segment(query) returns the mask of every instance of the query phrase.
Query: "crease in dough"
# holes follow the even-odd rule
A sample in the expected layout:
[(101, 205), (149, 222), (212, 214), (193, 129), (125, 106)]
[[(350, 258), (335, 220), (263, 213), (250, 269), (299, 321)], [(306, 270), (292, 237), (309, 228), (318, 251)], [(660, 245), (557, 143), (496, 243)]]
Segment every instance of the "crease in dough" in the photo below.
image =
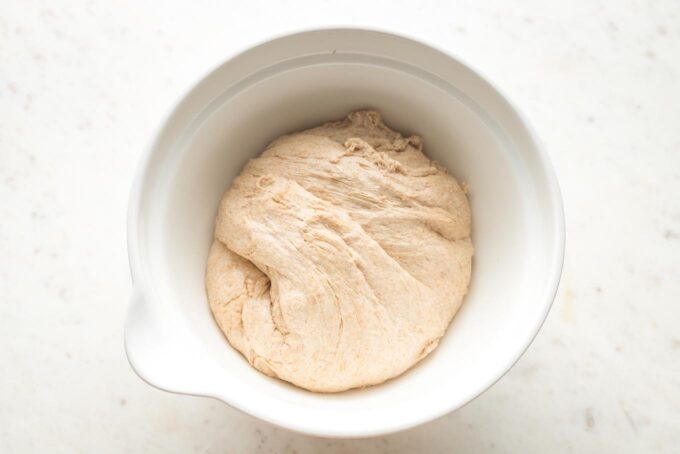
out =
[(229, 341), (257, 370), (314, 392), (335, 392), (377, 384), (403, 373), (435, 349), (469, 289), (473, 249), (470, 237), (471, 215), (465, 189), (447, 171), (424, 155), (420, 136), (405, 137), (387, 127), (376, 110), (351, 112), (345, 119), (275, 139), (260, 156), (248, 163), (221, 200), (215, 226), (215, 238), (208, 260), (206, 282), (209, 304), (218, 325)]

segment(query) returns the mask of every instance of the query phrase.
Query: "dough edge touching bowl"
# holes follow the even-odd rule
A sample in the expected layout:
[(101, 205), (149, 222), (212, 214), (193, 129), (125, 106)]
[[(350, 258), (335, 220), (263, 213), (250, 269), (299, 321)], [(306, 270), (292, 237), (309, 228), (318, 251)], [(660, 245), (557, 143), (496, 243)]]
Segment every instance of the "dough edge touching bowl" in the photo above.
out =
[[(269, 40), (238, 55), (215, 69), (184, 96), (168, 115), (144, 157), (137, 173), (131, 195), (128, 217), (128, 250), (133, 283), (133, 295), (125, 325), (125, 346), (131, 366), (149, 384), (169, 391), (217, 398), (251, 415), (292, 430), (320, 436), (357, 437), (385, 434), (416, 426), (459, 408), (483, 392), (512, 367), (534, 338), (548, 313), (558, 287), (564, 252), (564, 217), (560, 193), (553, 170), (532, 129), (501, 93), (458, 59), (419, 41), (382, 31), (346, 28), (304, 31)], [(512, 170), (527, 179), (517, 177), (518, 195), (540, 187), (541, 195), (532, 200), (519, 202), (538, 217), (521, 237), (545, 242), (543, 256), (527, 259), (527, 270), (517, 287), (532, 289), (532, 304), (518, 308), (515, 333), (509, 328), (503, 341), (497, 353), (480, 358), (479, 373), (456, 387), (465, 392), (447, 388), (441, 380), (436, 387), (438, 394), (427, 392), (417, 399), (422, 386), (436, 370), (454, 373), (450, 380), (455, 381), (456, 373), (446, 368), (447, 353), (434, 355), (421, 370), (420, 365), (393, 384), (378, 385), (390, 388), (375, 394), (365, 394), (361, 391), (320, 399), (283, 386), (258, 383), (249, 389), (249, 376), (240, 370), (249, 364), (230, 363), (231, 369), (224, 372), (209, 351), (212, 347), (196, 337), (194, 328), (183, 312), (184, 308), (166, 295), (165, 281), (178, 279), (177, 275), (168, 276), (155, 253), (167, 234), (158, 230), (165, 220), (150, 194), (177, 194), (171, 169), (193, 158), (178, 152), (208, 120), (212, 110), (219, 109), (226, 96), (237, 96), (260, 82), (263, 87), (269, 77), (295, 72), (296, 66), (279, 57), (284, 50), (303, 46), (312, 41), (338, 42), (338, 61), (352, 65), (381, 51), (381, 46), (394, 48), (388, 63), (398, 70), (403, 64), (414, 78), (421, 67), (429, 75), (422, 86), (449, 83), (462, 99), (472, 100), (468, 107), (479, 116), (491, 116), (490, 128), (499, 127), (497, 133), (514, 135), (511, 146), (504, 148), (510, 168), (523, 159), (524, 170)], [(295, 55), (294, 58), (320, 58), (313, 64), (323, 72), (334, 64), (335, 49), (328, 49), (328, 55)], [(231, 70), (235, 81), (224, 90), (216, 73)], [(254, 62), (268, 47), (275, 56), (270, 65)], [(256, 66), (258, 70), (236, 75), (234, 60), (240, 60), (239, 68)], [(361, 50), (348, 52), (343, 61), (342, 41)], [(490, 306), (492, 297), (478, 298), (479, 307)], [(460, 79), (447, 80), (448, 64)], [(257, 72), (262, 79), (244, 83)], [(480, 182), (469, 180), (473, 192)], [(473, 286), (491, 287), (475, 281), (473, 271)], [(491, 320), (495, 312), (485, 309)], [(477, 222), (473, 201), (473, 223)], [(194, 304), (208, 306), (202, 299)], [(461, 332), (465, 331), (465, 322), (461, 321)], [(473, 236), (476, 245), (482, 240)], [(449, 168), (456, 177), (456, 168)]]

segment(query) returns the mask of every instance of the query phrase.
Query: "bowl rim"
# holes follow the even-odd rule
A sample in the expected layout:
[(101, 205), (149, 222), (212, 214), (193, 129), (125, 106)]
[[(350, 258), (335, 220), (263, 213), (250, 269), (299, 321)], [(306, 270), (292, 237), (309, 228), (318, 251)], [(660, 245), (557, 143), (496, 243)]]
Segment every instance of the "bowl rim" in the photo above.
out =
[[(300, 433), (317, 436), (341, 438), (360, 438), (390, 434), (403, 431), (429, 422), (467, 405), (485, 392), (507, 374), (526, 351), (538, 334), (551, 308), (557, 293), (563, 269), (566, 236), (564, 206), (556, 173), (547, 153), (533, 126), (502, 89), (476, 67), (448, 50), (423, 38), (385, 28), (349, 25), (333, 26), (299, 28), (277, 33), (250, 43), (231, 53), (212, 66), (178, 96), (155, 127), (150, 140), (141, 155), (140, 161), (135, 172), (129, 196), (127, 216), (127, 236), (128, 258), (132, 282), (132, 297), (129, 303), (125, 323), (125, 350), (128, 361), (134, 372), (144, 381), (155, 388), (178, 394), (208, 397), (224, 402), (231, 407), (269, 423)], [(235, 58), (271, 42), (307, 34), (337, 32), (374, 34), (411, 41), (440, 53), (466, 68), (483, 82), (504, 101), (520, 123), (533, 145), (535, 154), (545, 180), (555, 225), (552, 234), (554, 245), (548, 283), (544, 286), (549, 290), (545, 297), (540, 311), (536, 315), (536, 322), (511, 359), (497, 368), (498, 372), (471, 392), (461, 404), (453, 403), (440, 411), (434, 411), (424, 417), (391, 426), (360, 431), (353, 431), (311, 428), (293, 421), (276, 418), (254, 408), (235, 404), (216, 394), (173, 390), (152, 381), (143, 373), (135, 362), (128, 341), (128, 326), (138, 298), (147, 292), (149, 286), (139, 247), (138, 229), (142, 200), (142, 188), (150, 173), (151, 162), (166, 125), (184, 101), (216, 71)]]

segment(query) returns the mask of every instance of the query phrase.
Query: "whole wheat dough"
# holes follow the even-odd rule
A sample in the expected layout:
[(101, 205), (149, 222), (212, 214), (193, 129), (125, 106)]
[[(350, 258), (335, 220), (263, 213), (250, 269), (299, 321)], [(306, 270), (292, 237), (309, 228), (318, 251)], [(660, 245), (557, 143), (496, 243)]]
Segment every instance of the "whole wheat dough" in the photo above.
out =
[(209, 256), (206, 280), (209, 303), (217, 323), (231, 343), (258, 370), (312, 391), (333, 392), (380, 383), (406, 371), (436, 347), (468, 290), (473, 250), (470, 238), (471, 213), (465, 192), (452, 176), (423, 154), (419, 136), (405, 137), (384, 125), (377, 111), (357, 111), (340, 121), (278, 138), (258, 158), (250, 161), (222, 199), (216, 221), (215, 238)]

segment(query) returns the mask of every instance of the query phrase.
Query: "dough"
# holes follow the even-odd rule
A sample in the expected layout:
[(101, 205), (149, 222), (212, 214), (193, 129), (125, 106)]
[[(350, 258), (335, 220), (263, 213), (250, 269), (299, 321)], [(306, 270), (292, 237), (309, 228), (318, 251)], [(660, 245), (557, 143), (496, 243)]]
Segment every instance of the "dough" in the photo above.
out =
[(218, 324), (230, 342), (257, 370), (314, 392), (334, 392), (381, 383), (406, 371), (436, 348), (468, 290), (473, 250), (470, 238), (471, 214), (465, 192), (452, 176), (423, 154), (419, 136), (405, 137), (384, 125), (377, 111), (357, 111), (342, 120), (275, 139), (258, 158), (250, 161), (221, 200), (215, 228), (215, 239), (209, 255), (206, 284), (210, 307)]

